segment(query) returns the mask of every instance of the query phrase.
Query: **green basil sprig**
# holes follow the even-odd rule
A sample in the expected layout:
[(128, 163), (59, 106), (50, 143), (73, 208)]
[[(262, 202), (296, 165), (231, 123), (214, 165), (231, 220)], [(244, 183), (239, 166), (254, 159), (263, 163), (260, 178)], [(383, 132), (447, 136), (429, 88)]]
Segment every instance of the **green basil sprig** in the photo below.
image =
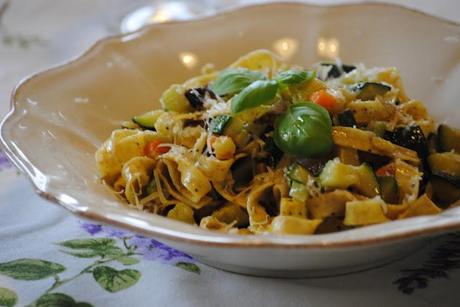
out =
[(278, 90), (278, 83), (273, 80), (259, 80), (252, 83), (244, 89), (237, 95), (234, 98), (233, 96), (231, 108), (233, 114), (262, 105), (266, 104), (270, 104), (272, 100), (276, 95)]
[(212, 88), (213, 92), (220, 96), (229, 95), (233, 95), (238, 93), (255, 81), (260, 80), (265, 80), (266, 76), (262, 73), (257, 71), (253, 71), (243, 68), (231, 68), (225, 70), (221, 72), (213, 83)]
[[(234, 89), (233, 93), (236, 93), (237, 88), (242, 91), (232, 99), (232, 111), (234, 114), (239, 112), (265, 104), (270, 104), (272, 100), (276, 95), (279, 89), (288, 86), (299, 85), (311, 81), (315, 76), (315, 72), (304, 70), (290, 70), (279, 73), (273, 80), (269, 80), (261, 79), (253, 81), (241, 90), (241, 87), (251, 79), (257, 77), (258, 72), (240, 69), (238, 74), (236, 70), (229, 71), (227, 74), (224, 70), (222, 79), (218, 78), (214, 83), (213, 91), (219, 94), (216, 90), (216, 84), (218, 91), (227, 92), (231, 89)], [(247, 74), (250, 72), (255, 75), (250, 76)]]
[(311, 81), (314, 77), (315, 79), (316, 74), (314, 71), (302, 70), (288, 70), (278, 74), (275, 78), (275, 79), (279, 84), (288, 86), (291, 85), (298, 85)]
[(275, 121), (274, 138), (275, 144), (284, 152), (298, 157), (305, 158), (324, 156), (330, 152), (333, 146), (332, 133), (332, 123), (328, 111), (317, 104), (310, 102), (301, 102), (290, 106), (288, 110)]

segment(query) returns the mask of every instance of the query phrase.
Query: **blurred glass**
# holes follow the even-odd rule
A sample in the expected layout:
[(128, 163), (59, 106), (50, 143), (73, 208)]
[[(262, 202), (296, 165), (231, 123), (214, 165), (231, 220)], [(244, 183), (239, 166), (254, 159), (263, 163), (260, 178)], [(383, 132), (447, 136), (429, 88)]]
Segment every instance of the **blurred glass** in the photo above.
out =
[(108, 16), (109, 31), (113, 33), (119, 32), (126, 33), (135, 31), (149, 24), (180, 20), (186, 20), (203, 17), (215, 14), (219, 10), (231, 5), (240, 2), (236, 0), (152, 0), (148, 1), (144, 0), (106, 0), (100, 2), (102, 6), (110, 6), (109, 10), (104, 10), (111, 16)]
[(130, 13), (124, 17), (121, 23), (120, 30), (125, 33), (135, 31), (148, 24), (165, 22), (175, 20), (186, 20), (201, 17), (208, 15), (214, 14), (216, 9), (215, 5), (216, 1), (203, 0), (187, 1), (163, 1), (154, 1), (150, 4), (139, 8)]

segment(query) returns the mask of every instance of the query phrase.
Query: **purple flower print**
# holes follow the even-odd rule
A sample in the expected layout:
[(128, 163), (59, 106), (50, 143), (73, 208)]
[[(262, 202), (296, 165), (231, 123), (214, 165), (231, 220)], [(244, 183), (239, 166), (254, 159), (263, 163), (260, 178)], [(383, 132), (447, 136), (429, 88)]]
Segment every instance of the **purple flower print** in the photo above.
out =
[(193, 261), (192, 257), (182, 252), (168, 246), (160, 242), (150, 238), (140, 235), (136, 235), (128, 242), (132, 245), (136, 247), (136, 251), (143, 255), (144, 259), (149, 260), (158, 260), (165, 263), (171, 264), (175, 264), (179, 262), (188, 262)]
[(80, 222), (81, 227), (87, 232), (92, 235), (98, 234), (98, 233), (102, 232), (104, 233), (106, 237), (116, 238), (121, 239), (133, 236), (129, 233), (121, 230), (117, 228), (109, 226), (104, 226), (87, 222)]
[(180, 263), (190, 263), (195, 261), (192, 257), (180, 251), (170, 247), (156, 240), (140, 235), (132, 234), (114, 227), (89, 223), (87, 222), (80, 222), (81, 227), (88, 233), (92, 235), (100, 235), (105, 237), (114, 238), (125, 240), (128, 245), (134, 247), (136, 252), (137, 253), (142, 255), (145, 260), (156, 260), (167, 264), (176, 265)]
[(80, 222), (81, 227), (87, 232), (92, 235), (94, 235), (102, 231), (102, 227), (101, 225), (93, 224), (85, 222)]
[(0, 152), (0, 171), (4, 169), (8, 169), (13, 167), (13, 166), (6, 156), (1, 150)]
[(133, 235), (125, 231), (123, 231), (117, 228), (109, 226), (101, 226), (103, 227), (103, 231), (106, 235), (108, 237), (116, 238), (121, 239), (125, 238), (130, 237)]

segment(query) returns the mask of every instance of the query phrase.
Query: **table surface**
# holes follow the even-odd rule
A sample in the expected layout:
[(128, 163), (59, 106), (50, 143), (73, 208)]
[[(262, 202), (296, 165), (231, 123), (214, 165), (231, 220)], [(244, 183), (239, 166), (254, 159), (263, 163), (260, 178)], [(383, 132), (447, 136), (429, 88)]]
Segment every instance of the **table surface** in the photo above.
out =
[[(460, 260), (460, 233), (450, 234), (434, 240), (423, 249), (389, 265), (363, 272), (327, 278), (289, 280), (250, 277), (220, 271), (198, 263), (194, 259), (155, 240), (113, 228), (79, 220), (66, 211), (38, 197), (27, 180), (14, 169), (0, 152), (0, 306), (23, 306), (34, 303), (38, 306), (157, 306), (168, 304), (172, 306), (409, 306), (458, 306), (460, 301), (458, 288)], [(0, 116), (5, 115), (9, 108), (9, 96), (16, 83), (23, 77), (78, 55), (100, 38), (116, 32), (119, 19), (123, 14), (148, 1), (106, 0), (14, 0), (0, 18)], [(418, 9), (441, 17), (460, 22), (460, 2), (455, 0), (447, 1), (387, 1)], [(218, 9), (236, 5), (238, 1), (213, 1)], [(352, 1), (308, 1), (332, 4)], [(239, 1), (245, 3), (258, 1)]]

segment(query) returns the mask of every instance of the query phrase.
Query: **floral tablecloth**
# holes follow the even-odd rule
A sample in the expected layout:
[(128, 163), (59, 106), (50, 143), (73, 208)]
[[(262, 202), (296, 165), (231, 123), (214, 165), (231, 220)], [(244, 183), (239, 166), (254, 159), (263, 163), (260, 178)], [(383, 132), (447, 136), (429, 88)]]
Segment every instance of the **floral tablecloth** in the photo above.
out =
[[(122, 230), (80, 220), (62, 209), (38, 197), (25, 177), (19, 174), (0, 152), (0, 306), (255, 306), (459, 306), (460, 260), (460, 233), (453, 233), (435, 239), (423, 249), (386, 266), (362, 272), (334, 277), (310, 279), (273, 279), (244, 276), (220, 271), (196, 262), (192, 257), (169, 247), (156, 240)], [(14, 0), (4, 12), (0, 11), (0, 116), (9, 110), (9, 95), (16, 82), (22, 77), (74, 56), (89, 46), (98, 38), (115, 31), (120, 7), (126, 9), (128, 1), (114, 0)], [(460, 20), (460, 8), (456, 1), (405, 1), (406, 5), (415, 6), (455, 20)], [(130, 8), (143, 2), (134, 0), (129, 2)], [(326, 1), (332, 3), (343, 1)]]

